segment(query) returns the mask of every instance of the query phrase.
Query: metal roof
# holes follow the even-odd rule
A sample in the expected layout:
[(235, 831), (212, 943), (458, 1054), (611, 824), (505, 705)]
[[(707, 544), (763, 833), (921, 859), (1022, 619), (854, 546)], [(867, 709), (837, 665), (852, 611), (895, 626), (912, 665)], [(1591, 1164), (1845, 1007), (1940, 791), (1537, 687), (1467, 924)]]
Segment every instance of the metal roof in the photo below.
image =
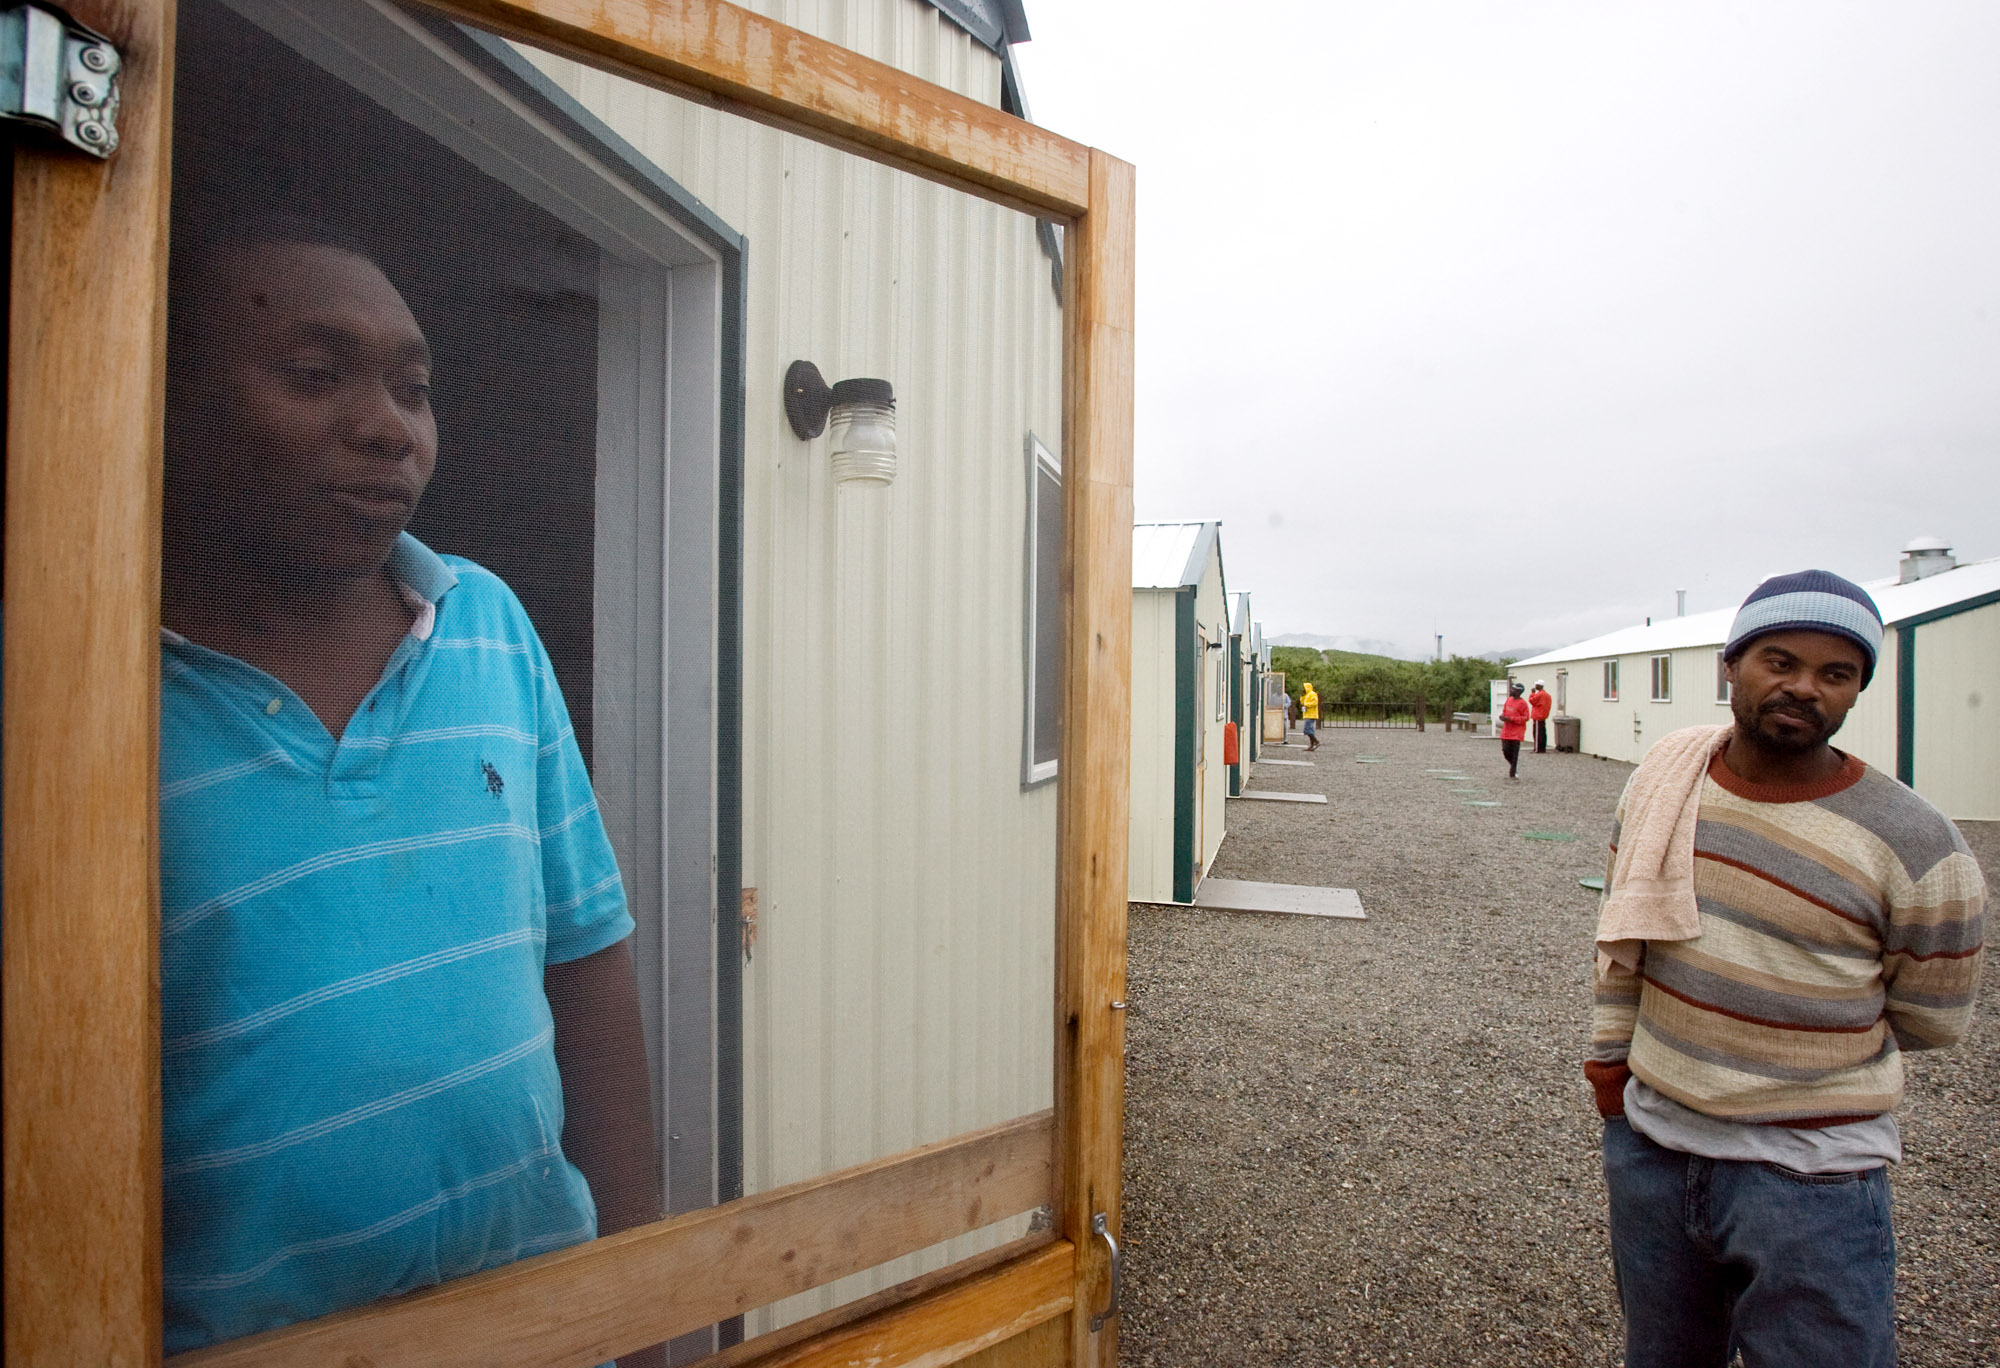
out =
[(1250, 596), (1247, 592), (1236, 594), (1233, 598), (1233, 606), (1229, 616), (1229, 628), (1231, 635), (1246, 636), (1250, 628)]
[(1943, 609), (2000, 591), (2000, 557), (1966, 564), (1904, 585), (1890, 584), (1883, 588), (1867, 586), (1882, 612), (1886, 623), (1892, 626), (1907, 619), (1929, 615)]
[(1028, 41), (1030, 36), (1022, 0), (928, 0), (932, 5), (963, 28), (983, 45), (996, 52), (1001, 52), (1007, 44)]
[(1199, 585), (1209, 550), (1218, 534), (1219, 522), (1197, 522), (1138, 524), (1133, 528), (1133, 588), (1138, 589), (1174, 589)]
[[(1512, 669), (1615, 656), (1664, 653), (1671, 650), (1724, 645), (1737, 609), (1729, 608), (1663, 620), (1648, 626), (1629, 627), (1513, 663)], [(1864, 583), (1888, 626), (2000, 592), (2000, 557), (1966, 564), (1904, 585), (1888, 579)]]

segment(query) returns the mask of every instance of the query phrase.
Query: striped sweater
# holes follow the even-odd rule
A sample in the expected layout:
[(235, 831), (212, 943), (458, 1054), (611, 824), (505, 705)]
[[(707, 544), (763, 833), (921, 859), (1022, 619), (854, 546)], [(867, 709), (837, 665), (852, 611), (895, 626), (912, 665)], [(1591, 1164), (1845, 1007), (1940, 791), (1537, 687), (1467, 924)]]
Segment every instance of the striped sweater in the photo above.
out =
[(1979, 867), (1953, 824), (1912, 790), (1850, 756), (1832, 779), (1813, 785), (1754, 785), (1734, 775), (1717, 755), (1702, 788), (1693, 862), (1701, 933), (1689, 942), (1648, 941), (1637, 973), (1611, 963), (1597, 970), (1591, 1058), (1586, 1067), (1602, 1115), (1619, 1115), (1628, 1071), (1672, 1100), (1710, 1116), (1739, 1122), (1814, 1127), (1875, 1116), (1897, 1107), (1905, 1087), (1901, 1051), (1950, 1046), (1967, 1031), (1983, 953), (1984, 885)]

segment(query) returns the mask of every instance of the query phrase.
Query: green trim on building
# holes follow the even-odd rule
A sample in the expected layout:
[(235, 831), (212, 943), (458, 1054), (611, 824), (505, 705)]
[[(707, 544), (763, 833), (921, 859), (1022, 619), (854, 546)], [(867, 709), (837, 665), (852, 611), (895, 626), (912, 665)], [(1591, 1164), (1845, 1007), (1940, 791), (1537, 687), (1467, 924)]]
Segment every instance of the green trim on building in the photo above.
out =
[(1896, 778), (1905, 785), (1914, 788), (1915, 671), (1915, 621), (1897, 625)]
[(1908, 787), (1915, 788), (1915, 761), (1914, 752), (1916, 716), (1915, 647), (1916, 628), (2000, 603), (2000, 590), (1899, 620), (1891, 624), (1897, 635), (1896, 778)]
[(1171, 898), (1178, 903), (1192, 903), (1195, 887), (1195, 867), (1200, 857), (1196, 846), (1196, 760), (1200, 669), (1204, 663), (1196, 631), (1196, 587), (1183, 587), (1175, 591), (1175, 760)]
[(1896, 627), (1924, 625), (2000, 603), (2000, 590), (1947, 605), (1924, 613), (1897, 620), (1888, 625)]
[(1247, 734), (1238, 740), (1241, 752), (1249, 763), (1261, 759), (1263, 720), (1264, 673), (1253, 656), (1250, 683), (1250, 703)]
[(1229, 703), (1231, 720), (1238, 729), (1238, 761), (1229, 767), (1229, 796), (1239, 796), (1242, 790), (1243, 760), (1247, 738), (1242, 734), (1244, 713), (1243, 700), (1243, 639), (1240, 633), (1231, 635), (1229, 639), (1230, 666), (1229, 681)]

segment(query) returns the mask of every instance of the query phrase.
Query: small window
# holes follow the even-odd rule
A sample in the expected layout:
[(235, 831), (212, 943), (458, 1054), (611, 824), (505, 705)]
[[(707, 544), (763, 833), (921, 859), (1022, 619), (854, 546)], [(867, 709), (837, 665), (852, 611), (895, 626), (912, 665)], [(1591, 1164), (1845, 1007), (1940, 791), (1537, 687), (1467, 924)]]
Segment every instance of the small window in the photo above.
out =
[(1227, 721), (1228, 671), (1227, 652), (1226, 648), (1216, 651), (1215, 685), (1216, 693), (1214, 715), (1216, 722)]
[(1651, 702), (1671, 702), (1671, 668), (1672, 658), (1668, 655), (1657, 655), (1650, 658), (1651, 672)]
[(1195, 676), (1200, 696), (1196, 698), (1194, 714), (1195, 750), (1195, 762), (1198, 768), (1205, 763), (1205, 749), (1207, 726), (1203, 720), (1206, 710), (1209, 681), (1202, 664), (1207, 660), (1208, 639), (1205, 631), (1198, 628), (1194, 648), (1196, 653)]
[(1603, 697), (1605, 701), (1617, 701), (1619, 696), (1619, 662), (1615, 660), (1606, 660), (1603, 665)]
[(1567, 669), (1558, 669), (1556, 673), (1556, 683), (1555, 704), (1556, 712), (1561, 715), (1567, 716)]
[(1024, 715), (1023, 787), (1037, 785), (1056, 777), (1061, 725), (1061, 561), (1063, 542), (1062, 482), (1060, 460), (1032, 434), (1027, 439), (1027, 540), (1025, 604), (1026, 681)]

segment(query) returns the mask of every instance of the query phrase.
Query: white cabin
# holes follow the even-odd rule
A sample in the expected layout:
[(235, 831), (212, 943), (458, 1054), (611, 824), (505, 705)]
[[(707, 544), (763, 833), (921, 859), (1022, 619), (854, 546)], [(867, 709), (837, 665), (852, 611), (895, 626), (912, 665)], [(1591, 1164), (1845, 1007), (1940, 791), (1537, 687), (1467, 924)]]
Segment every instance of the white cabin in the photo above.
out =
[(1231, 695), (1231, 633), (1218, 522), (1141, 524), (1134, 529), (1132, 763), (1129, 899), (1142, 902), (1190, 904), (1223, 839), (1229, 779), (1224, 750)]
[[(1900, 576), (1865, 583), (1887, 627), (1877, 670), (1834, 742), (1838, 747), (1899, 778), (1955, 820), (2000, 820), (2000, 557), (1959, 565), (1941, 540), (1920, 537), (1905, 550)], [(1720, 657), (1736, 610), (1730, 607), (1631, 627), (1516, 662), (1509, 669), (1525, 683), (1543, 679), (1556, 699), (1556, 714), (1579, 719), (1581, 752), (1635, 764), (1653, 742), (1678, 727), (1729, 721), (1729, 697)]]

